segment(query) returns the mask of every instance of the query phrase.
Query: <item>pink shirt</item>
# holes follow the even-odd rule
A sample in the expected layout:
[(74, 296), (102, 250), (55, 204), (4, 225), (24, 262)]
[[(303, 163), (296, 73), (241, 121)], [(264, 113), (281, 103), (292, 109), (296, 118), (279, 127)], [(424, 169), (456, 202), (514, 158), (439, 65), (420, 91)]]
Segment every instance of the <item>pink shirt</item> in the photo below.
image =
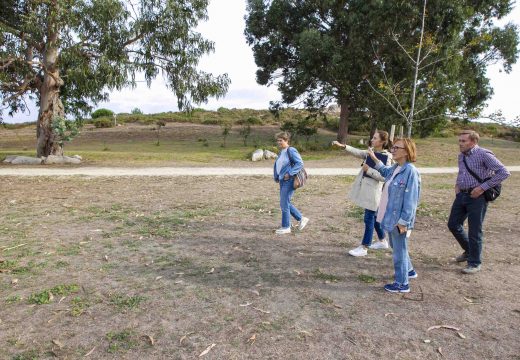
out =
[(380, 223), (381, 223), (383, 219), (385, 214), (388, 201), (388, 189), (395, 176), (400, 172), (401, 166), (397, 166), (393, 173), (391, 178), (389, 180), (385, 182), (383, 189), (379, 206), (376, 221)]

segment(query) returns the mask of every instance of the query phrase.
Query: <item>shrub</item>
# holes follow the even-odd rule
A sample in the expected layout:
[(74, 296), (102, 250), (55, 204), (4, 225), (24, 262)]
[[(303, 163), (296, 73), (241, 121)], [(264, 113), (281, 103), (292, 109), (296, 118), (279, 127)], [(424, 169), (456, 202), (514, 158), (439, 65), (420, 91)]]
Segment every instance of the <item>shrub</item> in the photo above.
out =
[(101, 117), (111, 117), (115, 113), (108, 109), (101, 108), (93, 112), (91, 116), (93, 120)]
[(113, 122), (111, 119), (107, 118), (99, 118), (101, 119), (96, 119), (94, 122), (94, 126), (97, 128), (108, 128), (113, 127)]

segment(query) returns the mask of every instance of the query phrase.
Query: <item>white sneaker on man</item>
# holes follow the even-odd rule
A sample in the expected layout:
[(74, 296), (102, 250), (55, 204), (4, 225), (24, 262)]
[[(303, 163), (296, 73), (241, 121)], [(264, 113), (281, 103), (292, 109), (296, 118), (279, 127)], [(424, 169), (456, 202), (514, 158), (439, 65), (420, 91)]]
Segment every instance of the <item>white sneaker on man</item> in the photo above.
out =
[(351, 255), (353, 256), (358, 257), (366, 256), (367, 254), (367, 249), (362, 245), (359, 246), (347, 252)]
[(388, 241), (385, 239), (384, 239), (380, 241), (377, 241), (373, 243), (368, 247), (371, 249), (376, 249), (374, 250), (383, 249), (388, 249), (389, 247)]
[(291, 228), (289, 227), (285, 228), (280, 228), (275, 231), (275, 233), (280, 235), (283, 234), (287, 234), (291, 233)]
[(298, 228), (300, 231), (303, 230), (309, 221), (309, 219), (310, 218), (302, 217), (299, 223)]

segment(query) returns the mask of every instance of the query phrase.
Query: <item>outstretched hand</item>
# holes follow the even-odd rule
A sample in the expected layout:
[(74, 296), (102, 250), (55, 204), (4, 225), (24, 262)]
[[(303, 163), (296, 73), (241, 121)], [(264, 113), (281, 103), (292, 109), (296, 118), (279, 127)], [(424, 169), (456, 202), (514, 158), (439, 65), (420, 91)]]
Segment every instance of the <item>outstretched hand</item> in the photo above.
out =
[(373, 162), (378, 162), (379, 160), (375, 155), (371, 147), (368, 147), (367, 150), (368, 155), (375, 161)]
[(332, 144), (332, 146), (338, 146), (336, 147), (346, 148), (346, 145), (341, 143), (337, 141), (333, 141)]

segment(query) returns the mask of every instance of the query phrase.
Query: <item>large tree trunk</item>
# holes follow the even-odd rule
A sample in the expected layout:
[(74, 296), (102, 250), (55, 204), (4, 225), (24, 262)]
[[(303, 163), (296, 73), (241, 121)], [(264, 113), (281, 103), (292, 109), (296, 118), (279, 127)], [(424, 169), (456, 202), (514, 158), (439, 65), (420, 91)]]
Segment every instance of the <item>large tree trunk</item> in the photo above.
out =
[(350, 112), (350, 110), (348, 102), (346, 99), (340, 99), (339, 103), (340, 107), (340, 116), (338, 132), (337, 137), (337, 141), (343, 144), (347, 143), (346, 142), (348, 130), (348, 124)]
[[(63, 155), (63, 150), (52, 128), (52, 122), (57, 117), (64, 117), (64, 108), (59, 96), (60, 89), (64, 81), (60, 78), (58, 64), (58, 28), (55, 16), (49, 15), (48, 24), (46, 47), (43, 60), (44, 68), (44, 75), (43, 82), (40, 88), (40, 106), (37, 124), (37, 157), (52, 155)], [(58, 5), (56, 1), (52, 1), (51, 4), (50, 12), (56, 14)]]

